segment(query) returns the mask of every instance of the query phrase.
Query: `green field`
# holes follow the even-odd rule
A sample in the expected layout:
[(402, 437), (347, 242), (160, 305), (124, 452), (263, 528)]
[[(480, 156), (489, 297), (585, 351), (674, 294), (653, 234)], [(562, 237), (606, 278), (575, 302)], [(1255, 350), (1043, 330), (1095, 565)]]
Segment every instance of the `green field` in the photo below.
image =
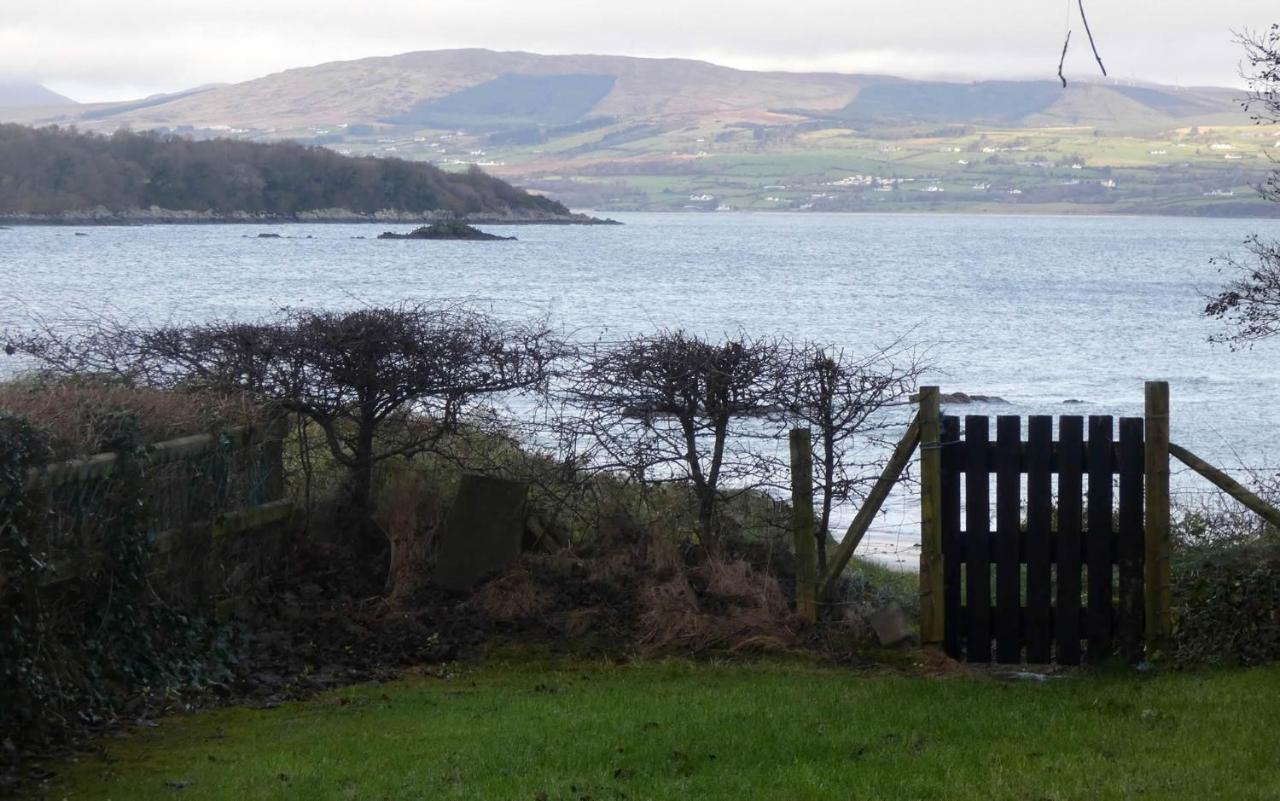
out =
[(1254, 188), (1275, 165), (1268, 157), (1280, 153), (1277, 132), (1250, 126), (1178, 129), (1160, 133), (1109, 132), (1086, 126), (987, 130), (959, 126), (939, 132), (906, 131), (872, 136), (851, 129), (804, 126), (755, 127), (707, 122), (673, 130), (631, 122), (615, 124), (529, 146), (490, 146), (482, 136), (424, 131), (409, 139), (346, 142), (351, 152), (429, 159), (456, 170), (474, 163), (521, 184), (556, 196), (573, 206), (612, 210), (766, 210), (885, 211), (926, 209), (1202, 214), (1230, 216), (1267, 215), (1278, 211), (1258, 198)]
[(1098, 799), (1274, 799), (1280, 795), (1280, 668), (1143, 675), (1119, 667), (1038, 682), (1000, 680), (970, 673), (923, 677), (918, 668), (850, 670), (818, 667), (798, 662), (702, 663), (663, 661), (630, 664), (518, 661), (461, 669), (447, 678), (420, 676), (383, 686), (353, 688), (269, 710), (224, 709), (175, 719), (100, 743), (101, 753), (52, 767), (58, 774), (43, 796), (52, 799), (442, 799), (599, 800), (606, 799)]

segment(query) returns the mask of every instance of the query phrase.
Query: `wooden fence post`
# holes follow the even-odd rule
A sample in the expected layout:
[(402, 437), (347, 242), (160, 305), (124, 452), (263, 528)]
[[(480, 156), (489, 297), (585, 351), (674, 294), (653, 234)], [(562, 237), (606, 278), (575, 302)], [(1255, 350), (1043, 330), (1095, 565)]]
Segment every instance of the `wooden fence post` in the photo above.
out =
[(274, 501), (283, 498), (286, 490), (284, 464), (284, 444), (290, 428), (290, 420), (287, 415), (278, 412), (268, 424), (263, 454), (268, 472), (267, 487), (267, 501)]
[(1145, 611), (1145, 632), (1149, 654), (1163, 649), (1171, 632), (1171, 561), (1169, 437), (1169, 387), (1166, 381), (1152, 381), (1145, 384)]
[(813, 504), (813, 465), (811, 433), (808, 429), (792, 429), (789, 437), (792, 501), (792, 523), (796, 571), (796, 609), (809, 622), (816, 622), (817, 571), (815, 518)]
[(919, 412), (921, 483), (921, 527), (920, 586), (921, 642), (926, 645), (937, 645), (943, 642), (945, 613), (943, 579), (941, 487), (942, 481), (940, 439), (941, 400), (939, 386), (921, 386)]

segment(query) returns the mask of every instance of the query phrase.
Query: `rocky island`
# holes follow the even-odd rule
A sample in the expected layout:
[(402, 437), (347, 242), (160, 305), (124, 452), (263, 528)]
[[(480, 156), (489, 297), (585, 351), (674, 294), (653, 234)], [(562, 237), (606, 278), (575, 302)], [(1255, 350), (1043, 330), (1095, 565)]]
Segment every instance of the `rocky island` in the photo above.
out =
[(376, 237), (381, 240), (433, 240), (456, 241), (514, 241), (516, 237), (505, 237), (487, 233), (458, 220), (437, 221), (429, 225), (418, 228), (406, 234), (400, 234), (393, 232), (385, 232)]

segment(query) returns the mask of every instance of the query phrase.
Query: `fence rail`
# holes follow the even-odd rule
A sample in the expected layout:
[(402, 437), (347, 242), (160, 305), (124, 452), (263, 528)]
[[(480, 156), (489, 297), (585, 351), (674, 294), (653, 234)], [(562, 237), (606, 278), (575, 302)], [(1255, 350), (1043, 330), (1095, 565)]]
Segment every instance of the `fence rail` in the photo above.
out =
[[(83, 574), (102, 558), (103, 535), (123, 504), (134, 504), (157, 555), (171, 553), (193, 538), (216, 539), (278, 523), (292, 516), (293, 504), (284, 498), (282, 427), (239, 427), (217, 434), (197, 434), (151, 445), (130, 456), (107, 453), (29, 469), (23, 488), (38, 511), (33, 534), (51, 559), (40, 584), (46, 586), (61, 583)], [(140, 475), (129, 479), (121, 469), (126, 459), (136, 459)], [(122, 482), (140, 480), (142, 491), (127, 489)]]

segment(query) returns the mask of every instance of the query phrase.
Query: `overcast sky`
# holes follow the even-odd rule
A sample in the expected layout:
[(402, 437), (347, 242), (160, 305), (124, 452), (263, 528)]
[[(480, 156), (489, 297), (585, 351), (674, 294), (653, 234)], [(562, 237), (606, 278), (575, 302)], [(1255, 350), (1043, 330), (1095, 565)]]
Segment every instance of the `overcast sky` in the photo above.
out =
[[(596, 53), (699, 58), (742, 68), (890, 73), (912, 77), (976, 78), (1053, 77), (1067, 23), (1075, 30), (1067, 69), (1082, 76), (1094, 67), (1073, 0), (721, 0), (247, 0), (0, 0), (0, 77), (35, 79), (80, 101), (123, 99), (215, 82), (237, 82), (295, 66), (426, 49), (474, 47), (556, 53)], [(1280, 0), (1086, 0), (1085, 7), (1103, 58), (1112, 76), (1166, 83), (1236, 85), (1240, 50), (1232, 44), (1232, 30), (1280, 22)]]

